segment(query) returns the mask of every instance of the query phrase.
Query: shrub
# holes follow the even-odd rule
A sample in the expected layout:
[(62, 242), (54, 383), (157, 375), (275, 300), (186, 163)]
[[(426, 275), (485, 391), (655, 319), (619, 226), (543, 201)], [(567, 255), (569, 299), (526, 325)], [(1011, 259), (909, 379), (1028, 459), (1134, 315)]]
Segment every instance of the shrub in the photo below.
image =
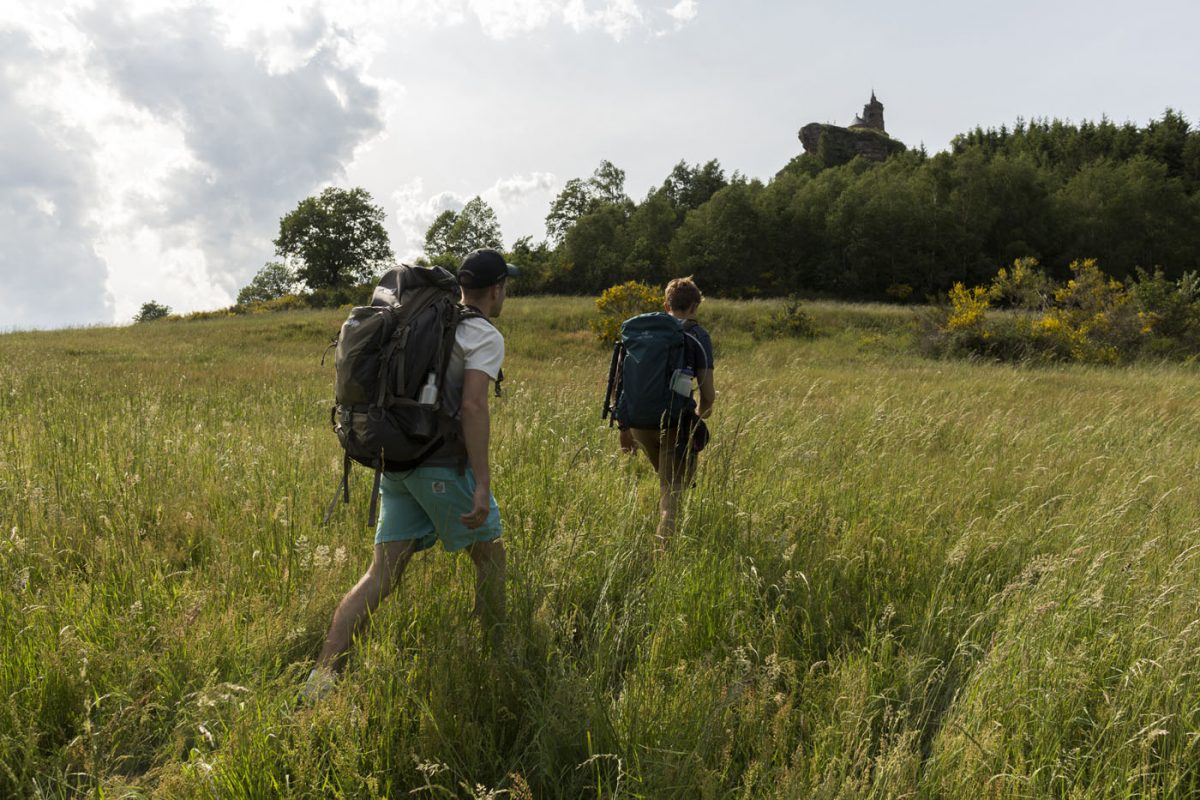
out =
[(376, 284), (372, 282), (351, 286), (332, 287), (317, 289), (302, 296), (308, 306), (314, 308), (336, 308), (350, 304), (354, 305), (369, 304)]
[(135, 323), (149, 322), (167, 317), (171, 312), (170, 307), (152, 300), (144, 303), (134, 318)]
[(256, 313), (300, 310), (315, 307), (308, 296), (289, 294), (272, 299), (253, 303), (245, 307), (249, 313)]
[(191, 312), (181, 318), (186, 321), (202, 321), (234, 317), (238, 314), (237, 305), (232, 307), (222, 308), (211, 310)]
[(237, 305), (246, 305), (273, 300), (295, 292), (297, 281), (294, 271), (281, 262), (268, 262), (258, 271), (249, 284), (240, 290), (236, 301)]
[(989, 302), (996, 308), (1014, 308), (1040, 311), (1048, 307), (1053, 300), (1057, 287), (1054, 281), (1039, 269), (1039, 261), (1032, 257), (1015, 259), (1010, 270), (1001, 267), (987, 290)]
[[(1057, 288), (1036, 269), (1034, 259), (1018, 259), (1011, 273), (1002, 269), (988, 289), (955, 284), (949, 295), (949, 306), (931, 316), (925, 328), (924, 350), (935, 355), (975, 355), (1007, 360), (1070, 361), (1089, 363), (1114, 363), (1142, 356), (1190, 356), (1200, 352), (1200, 277), (1191, 272), (1172, 283), (1158, 270), (1151, 274), (1139, 269), (1136, 277), (1123, 284), (1104, 275), (1095, 259), (1075, 260), (1070, 266), (1073, 278)], [(1017, 308), (1011, 311), (988, 313), (991, 299)]]
[(763, 320), (756, 321), (752, 329), (752, 338), (762, 340), (786, 337), (793, 338), (814, 338), (819, 334), (813, 319), (802, 309), (800, 298), (789, 296), (782, 309), (773, 313)]
[(967, 288), (959, 282), (954, 284), (949, 293), (951, 309), (943, 327), (946, 332), (951, 333), (977, 330), (983, 325), (985, 311), (990, 307), (986, 290), (981, 287)]
[(1176, 282), (1167, 280), (1160, 268), (1152, 274), (1138, 268), (1136, 280), (1130, 282), (1129, 291), (1137, 310), (1142, 332), (1158, 342), (1154, 349), (1168, 351), (1180, 348), (1193, 351), (1200, 349), (1200, 303), (1196, 303), (1200, 295), (1200, 277), (1194, 272), (1187, 272)]
[(663, 303), (663, 296), (660, 292), (647, 284), (636, 281), (630, 281), (623, 284), (615, 285), (604, 291), (596, 301), (596, 306), (601, 316), (589, 323), (591, 329), (601, 344), (611, 344), (619, 338), (621, 322), (630, 317), (643, 313), (661, 310)]
[(1071, 263), (1070, 267), (1074, 276), (1065, 286), (1058, 289), (1055, 294), (1056, 309), (1047, 314), (1052, 317), (1058, 317), (1063, 325), (1072, 330), (1075, 341), (1072, 353), (1072, 360), (1097, 363), (1111, 363), (1136, 353), (1144, 337), (1136, 308), (1122, 283), (1107, 277), (1100, 269), (1095, 259), (1083, 259)]

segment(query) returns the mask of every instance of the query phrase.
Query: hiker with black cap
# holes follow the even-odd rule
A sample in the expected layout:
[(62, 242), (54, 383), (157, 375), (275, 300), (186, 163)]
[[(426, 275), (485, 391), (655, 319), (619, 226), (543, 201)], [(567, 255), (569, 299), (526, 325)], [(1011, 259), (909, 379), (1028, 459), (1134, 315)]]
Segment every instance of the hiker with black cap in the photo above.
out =
[(501, 381), (505, 340), (490, 320), (500, 315), (506, 295), (507, 280), (518, 272), (496, 250), (478, 249), (464, 257), (458, 272), (462, 303), (469, 311), (457, 326), (440, 402), (450, 417), (458, 422), (460, 435), (449, 437), (445, 445), (413, 470), (383, 473), (381, 481), (381, 512), (376, 529), (374, 559), (367, 572), (340, 602), (304, 694), (314, 699), (331, 687), (355, 633), (366, 623), (379, 603), (396, 587), (412, 555), (440, 541), (449, 553), (467, 549), (476, 569), (476, 613), (493, 645), (497, 641), (505, 618), (506, 559), (499, 508), (491, 492), (489, 456), (490, 421), (488, 403), (489, 383)]

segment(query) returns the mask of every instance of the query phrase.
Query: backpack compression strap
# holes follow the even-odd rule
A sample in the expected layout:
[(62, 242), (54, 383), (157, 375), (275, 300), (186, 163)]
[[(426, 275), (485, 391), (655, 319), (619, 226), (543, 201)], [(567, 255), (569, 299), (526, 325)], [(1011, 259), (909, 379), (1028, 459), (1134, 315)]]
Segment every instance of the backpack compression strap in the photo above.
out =
[(378, 517), (379, 503), (382, 473), (383, 475), (382, 458), (379, 465), (375, 471), (371, 499), (369, 508), (368, 527), (375, 528)]
[(333, 514), (337, 506), (339, 494), (342, 495), (343, 502), (349, 504), (349, 476), (351, 468), (351, 460), (349, 454), (345, 453), (343, 461), (343, 473), (342, 480), (338, 488), (335, 492), (327, 508), (321, 523), (322, 526), (327, 525)]

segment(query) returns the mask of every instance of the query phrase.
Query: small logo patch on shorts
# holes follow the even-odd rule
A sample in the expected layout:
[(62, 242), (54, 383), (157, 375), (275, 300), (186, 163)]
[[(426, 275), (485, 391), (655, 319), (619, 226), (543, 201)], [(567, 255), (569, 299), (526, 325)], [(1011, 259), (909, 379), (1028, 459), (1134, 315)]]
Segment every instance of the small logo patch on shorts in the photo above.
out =
[(445, 482), (441, 481), (434, 481), (431, 485), (431, 492), (437, 495), (441, 495), (445, 494), (446, 488)]

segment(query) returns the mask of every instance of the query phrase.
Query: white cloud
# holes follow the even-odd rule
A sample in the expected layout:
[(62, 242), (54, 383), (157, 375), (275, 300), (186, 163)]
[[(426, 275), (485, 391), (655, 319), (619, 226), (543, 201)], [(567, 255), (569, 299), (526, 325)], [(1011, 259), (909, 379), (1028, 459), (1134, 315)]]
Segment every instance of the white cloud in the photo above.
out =
[(691, 21), (697, 17), (698, 13), (698, 9), (697, 0), (681, 0), (677, 4), (668, 10), (667, 14), (672, 18), (680, 25)]
[[(228, 303), (268, 256), (279, 217), (305, 195), (340, 176), (356, 148), (382, 130), (377, 91), (352, 70), (339, 63), (325, 23), (300, 29), (304, 40), (323, 42), (303, 64), (287, 72), (275, 72), (252, 50), (225, 42), (216, 12), (206, 7), (192, 7), (169, 14), (151, 14), (139, 18), (99, 11), (80, 16), (91, 43), (92, 64), (110, 77), (119, 94), (138, 111), (175, 127), (190, 158), (153, 180), (143, 175), (121, 200), (136, 207), (134, 223), (107, 231), (102, 243), (113, 273), (114, 293), (134, 308), (139, 301), (120, 288), (139, 285), (142, 269), (157, 271), (165, 297), (156, 298), (184, 311)], [(154, 241), (162, 248), (156, 269), (152, 266)]]
[(553, 173), (535, 172), (528, 175), (515, 175), (509, 178), (498, 180), (493, 186), (481, 193), (482, 197), (498, 211), (506, 211), (524, 202), (529, 195), (548, 191), (554, 188), (557, 180)]
[(667, 9), (634, 0), (602, 0), (596, 3), (585, 0), (407, 0), (399, 5), (399, 13), (392, 11), (390, 15), (406, 26), (418, 25), (429, 28), (463, 24), (472, 15), (486, 36), (501, 40), (543, 29), (558, 21), (577, 32), (598, 29), (619, 42), (637, 28), (649, 30), (653, 27), (648, 19), (651, 12), (669, 14), (675, 30), (696, 17), (698, 9), (696, 0), (681, 0), (674, 7)]
[(463, 23), (466, 17), (463, 0), (402, 0), (397, 4), (384, 1), (381, 5), (393, 5), (396, 10), (396, 16), (408, 24), (428, 28), (438, 27), (444, 25), (452, 26)]
[(425, 233), (436, 217), (446, 210), (460, 211), (474, 196), (479, 196), (500, 215), (517, 210), (532, 202), (543, 205), (557, 185), (557, 178), (551, 173), (535, 172), (528, 175), (516, 175), (498, 180), (488, 188), (466, 194), (446, 190), (426, 197), (422, 180), (418, 178), (406, 184), (392, 194), (392, 216), (396, 233), (394, 244), (397, 257), (402, 260), (411, 260), (422, 253)]
[(563, 18), (567, 25), (578, 31), (599, 27), (615, 40), (621, 41), (633, 28), (644, 25), (645, 19), (637, 0), (607, 0), (598, 10), (590, 10), (585, 0), (569, 0), (563, 10)]
[[(152, 298), (182, 311), (226, 305), (272, 253), (278, 219), (304, 197), (342, 179), (359, 154), (386, 139), (389, 121), (402, 125), (408, 100), (401, 76), (370, 78), (374, 58), (391, 46), (397, 33), (477, 24), (485, 36), (502, 40), (553, 27), (601, 32), (615, 39), (695, 15), (695, 0), (684, 0), (672, 9), (635, 0), (163, 0), (60, 0), (8, 0), (0, 5), (0, 251), (0, 327), (129, 320), (142, 302)], [(396, 189), (391, 198), (397, 254), (420, 250), (425, 230), (436, 215), (479, 194), (502, 215), (514, 213), (536, 224), (553, 192), (555, 177), (537, 172), (503, 178), (477, 191), (426, 193), (419, 180)], [(63, 282), (70, 283), (69, 302), (61, 302)]]
[(485, 34), (494, 39), (505, 39), (545, 27), (558, 10), (558, 3), (541, 0), (469, 0), (469, 8), (476, 16)]
[(428, 197), (424, 196), (423, 179), (415, 178), (391, 194), (392, 207), (391, 217), (394, 231), (393, 248), (398, 259), (402, 261), (411, 261), (423, 253), (425, 232), (436, 217), (446, 210), (460, 211), (467, 200), (451, 192), (441, 192)]
[(90, 156), (96, 146), (87, 132), (67, 120), (44, 101), (45, 77), (56, 69), (56, 53), (42, 48), (54, 45), (42, 37), (42, 47), (27, 33), (0, 30), (0, 51), (5, 54), (0, 66), (0, 163), (0, 329), (50, 327), (108, 321), (110, 300), (105, 291), (105, 267), (90, 245), (97, 231), (89, 213), (89, 200), (98, 190), (97, 174)]

